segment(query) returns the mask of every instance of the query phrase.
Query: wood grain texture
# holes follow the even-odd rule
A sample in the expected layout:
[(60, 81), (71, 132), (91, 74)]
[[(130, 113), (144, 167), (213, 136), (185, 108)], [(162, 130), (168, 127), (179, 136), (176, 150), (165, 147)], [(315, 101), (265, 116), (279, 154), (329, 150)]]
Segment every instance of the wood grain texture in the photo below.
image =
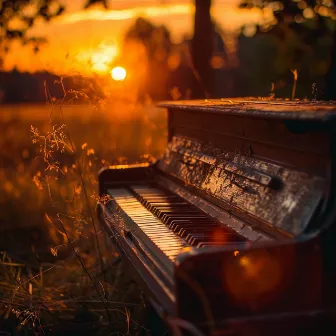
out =
[[(164, 158), (159, 163), (159, 169), (181, 180), (186, 184), (198, 189), (214, 199), (220, 201), (222, 207), (238, 216), (249, 217), (251, 225), (259, 223), (287, 233), (293, 237), (302, 234), (307, 228), (310, 219), (318, 205), (325, 187), (325, 179), (273, 164), (237, 153), (227, 152), (206, 145), (186, 137), (174, 136), (166, 151)], [(279, 180), (281, 184), (280, 188), (275, 188), (250, 178), (247, 174), (260, 176), (271, 177)], [(208, 160), (215, 157), (215, 161)], [(231, 169), (224, 169), (227, 165)]]

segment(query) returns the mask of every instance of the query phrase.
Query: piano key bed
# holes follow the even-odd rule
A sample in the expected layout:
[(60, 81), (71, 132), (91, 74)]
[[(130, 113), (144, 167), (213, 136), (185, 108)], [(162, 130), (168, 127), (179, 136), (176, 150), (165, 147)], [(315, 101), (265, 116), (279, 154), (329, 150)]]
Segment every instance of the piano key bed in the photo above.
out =
[(246, 239), (224, 226), (179, 196), (171, 193), (157, 186), (155, 187), (147, 185), (135, 185), (128, 188), (121, 188), (109, 189), (108, 192), (113, 198), (118, 206), (122, 215), (129, 217), (134, 224), (130, 226), (130, 230), (138, 228), (142, 231), (142, 235), (144, 243), (151, 242), (173, 261), (185, 247), (201, 248), (219, 246), (228, 244), (244, 242)]

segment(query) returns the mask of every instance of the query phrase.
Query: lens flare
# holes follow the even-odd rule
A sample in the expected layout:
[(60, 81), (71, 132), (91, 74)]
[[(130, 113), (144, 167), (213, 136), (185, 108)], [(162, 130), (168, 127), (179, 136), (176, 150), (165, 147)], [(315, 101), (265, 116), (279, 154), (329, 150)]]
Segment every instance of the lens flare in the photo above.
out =
[(127, 74), (125, 69), (122, 67), (118, 66), (118, 67), (113, 68), (111, 72), (112, 79), (114, 79), (116, 81), (121, 81), (125, 80)]

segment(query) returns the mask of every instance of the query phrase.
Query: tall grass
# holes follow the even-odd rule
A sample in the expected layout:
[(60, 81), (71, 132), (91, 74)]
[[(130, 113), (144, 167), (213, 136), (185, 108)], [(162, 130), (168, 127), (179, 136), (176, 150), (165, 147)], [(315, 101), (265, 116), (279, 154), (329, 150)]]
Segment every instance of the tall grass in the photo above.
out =
[[(87, 125), (84, 121), (78, 130), (73, 115), (67, 115), (69, 104), (79, 96), (84, 97), (83, 93), (66, 89), (60, 80), (64, 95), (60, 100), (54, 100), (45, 84), (46, 102), (45, 120), (39, 120), (30, 126), (30, 145), (27, 141), (28, 124), (24, 117), (14, 119), (12, 115), (0, 121), (4, 136), (0, 145), (3, 150), (3, 166), (0, 171), (3, 180), (1, 202), (1, 209), (3, 225), (1, 229), (9, 237), (13, 231), (12, 246), (6, 246), (5, 241), (1, 241), (0, 270), (0, 307), (2, 314), (0, 330), (10, 329), (17, 333), (24, 331), (37, 334), (60, 333), (75, 330), (91, 334), (97, 329), (102, 335), (114, 332), (137, 334), (142, 328), (143, 304), (139, 290), (129, 277), (125, 276), (124, 267), (116, 250), (96, 220), (95, 207), (101, 200), (97, 195), (97, 173), (103, 166), (128, 161), (143, 161), (163, 151), (165, 123), (163, 115), (142, 114), (143, 108), (134, 101), (126, 103), (116, 97), (110, 100), (111, 111), (103, 113), (86, 98), (91, 110), (103, 117), (94, 116)], [(18, 252), (23, 249), (24, 234), (29, 232), (28, 253), (24, 256)], [(90, 140), (95, 138), (96, 149), (90, 144)], [(104, 153), (109, 155), (109, 160), (101, 158)], [(96, 127), (107, 121), (107, 125)], [(119, 113), (122, 106), (124, 114)], [(124, 136), (120, 136), (124, 127)]]

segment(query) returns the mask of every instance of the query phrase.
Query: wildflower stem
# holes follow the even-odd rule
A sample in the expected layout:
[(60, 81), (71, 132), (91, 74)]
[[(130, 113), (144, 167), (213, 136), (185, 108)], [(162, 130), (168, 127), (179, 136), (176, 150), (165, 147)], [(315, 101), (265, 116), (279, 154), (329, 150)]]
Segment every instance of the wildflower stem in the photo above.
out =
[[(76, 150), (75, 150), (71, 136), (67, 128), (66, 127), (66, 131), (67, 135), (73, 155), (75, 160), (78, 172), (81, 182), (83, 189), (84, 194), (88, 209), (91, 222), (94, 232), (99, 259), (100, 259), (101, 269), (104, 269), (104, 264), (100, 247), (98, 237), (98, 231), (95, 224), (94, 217), (91, 207), (90, 201), (88, 195), (86, 185), (84, 179), (83, 174), (80, 163), (78, 159)], [(63, 124), (66, 124), (64, 118), (62, 107), (60, 107), (61, 116), (62, 118)], [(105, 278), (104, 281), (105, 283)]]
[[(101, 270), (105, 269), (104, 268), (104, 264), (98, 238), (98, 231), (96, 227), (94, 217), (91, 206), (84, 179), (82, 169), (81, 171), (81, 166), (77, 156), (77, 153), (73, 144), (73, 142), (70, 134), (67, 128), (66, 127), (66, 131), (70, 146), (72, 150), (72, 154), (74, 157), (81, 182), (83, 189), (84, 194), (88, 209), (91, 222), (94, 232), (96, 246), (100, 263)], [(63, 124), (67, 124), (65, 122), (62, 106), (60, 106), (60, 111)], [(104, 288), (105, 293), (107, 293), (105, 285), (106, 281), (105, 271), (104, 273), (103, 271), (104, 284), (103, 288)], [(111, 323), (111, 319), (109, 313), (108, 307), (107, 305), (106, 311), (108, 315), (109, 320)], [(95, 287), (102, 299), (103, 300), (107, 298), (102, 297), (98, 289), (95, 284)], [(67, 238), (70, 244), (70, 246), (72, 245), (69, 239)], [(87, 271), (88, 275), (90, 274)]]
[(111, 320), (109, 312), (109, 308), (108, 304), (105, 299), (100, 292), (95, 282), (91, 276), (89, 272), (81, 259), (76, 251), (76, 250), (69, 237), (63, 222), (60, 217), (58, 213), (57, 212), (57, 217), (59, 222), (60, 222), (62, 229), (68, 241), (69, 245), (73, 251), (76, 257), (80, 263), (83, 269), (92, 283), (101, 300), (104, 305), (105, 310), (109, 319), (110, 324), (111, 322)]
[(292, 92), (292, 95), (291, 99), (294, 100), (295, 98), (297, 83), (298, 78), (298, 74), (297, 69), (292, 70), (291, 71), (293, 74), (294, 80)]

